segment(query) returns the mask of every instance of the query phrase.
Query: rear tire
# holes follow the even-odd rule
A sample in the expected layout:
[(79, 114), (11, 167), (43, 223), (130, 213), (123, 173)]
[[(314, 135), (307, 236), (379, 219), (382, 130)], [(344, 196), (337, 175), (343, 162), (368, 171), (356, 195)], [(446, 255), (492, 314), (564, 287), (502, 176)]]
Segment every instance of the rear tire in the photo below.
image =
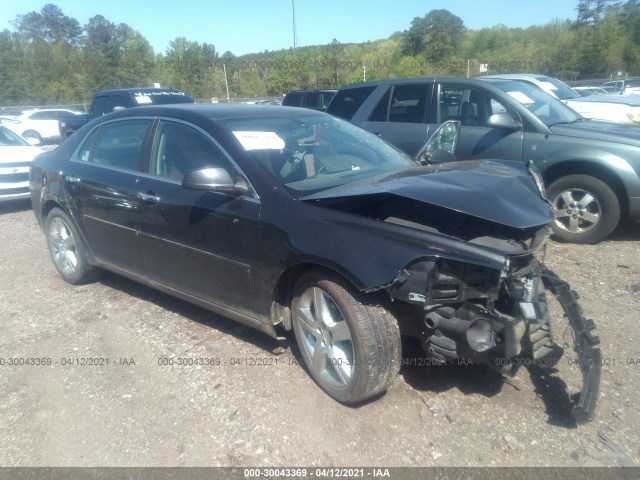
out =
[(295, 336), (303, 360), (312, 378), (325, 392), (338, 401), (349, 404), (361, 402), (387, 390), (395, 379), (400, 368), (401, 346), (399, 329), (395, 319), (383, 306), (368, 304), (366, 296), (354, 291), (339, 277), (322, 272), (310, 272), (303, 275), (296, 284), (292, 304), (293, 324)]
[(620, 221), (620, 203), (615, 193), (606, 183), (592, 176), (576, 174), (562, 177), (551, 183), (547, 189), (547, 198), (553, 203), (555, 218), (551, 226), (554, 234), (559, 238), (568, 242), (585, 244), (599, 242), (613, 231)]
[(22, 137), (26, 139), (33, 139), (37, 140), (38, 144), (42, 144), (42, 138), (40, 134), (37, 131), (33, 130), (28, 130), (24, 132), (23, 131)]
[(53, 208), (46, 217), (45, 230), (50, 255), (55, 266), (62, 278), (69, 283), (74, 284), (85, 283), (95, 278), (99, 272), (88, 262), (88, 252), (73, 222), (64, 211), (58, 208)]

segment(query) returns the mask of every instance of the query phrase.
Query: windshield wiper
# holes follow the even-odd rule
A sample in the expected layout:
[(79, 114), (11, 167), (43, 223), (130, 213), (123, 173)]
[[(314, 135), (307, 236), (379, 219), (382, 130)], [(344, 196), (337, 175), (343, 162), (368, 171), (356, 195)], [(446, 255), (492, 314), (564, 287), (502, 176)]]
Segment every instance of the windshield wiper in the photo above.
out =
[(581, 117), (577, 118), (573, 119), (575, 120), (567, 121), (561, 121), (557, 122), (547, 125), (548, 127), (557, 126), (555, 125), (571, 124), (580, 122), (585, 121), (585, 118)]

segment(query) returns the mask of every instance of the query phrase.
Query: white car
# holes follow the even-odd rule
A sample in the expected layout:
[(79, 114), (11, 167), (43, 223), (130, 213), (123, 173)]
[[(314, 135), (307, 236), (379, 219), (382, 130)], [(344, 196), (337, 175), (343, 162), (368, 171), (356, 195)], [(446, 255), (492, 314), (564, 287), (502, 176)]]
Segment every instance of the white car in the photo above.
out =
[(627, 78), (625, 79), (619, 79), (604, 83), (602, 87), (609, 92), (616, 93), (627, 94), (631, 93), (638, 94), (640, 93), (640, 78)]
[(22, 138), (4, 126), (0, 126), (0, 201), (16, 200), (30, 197), (28, 185), (28, 175), (30, 166), (33, 159), (44, 151), (31, 145)]
[(596, 86), (573, 86), (573, 90), (580, 94), (582, 96), (587, 96), (605, 94), (609, 93), (603, 88)]
[(559, 80), (545, 75), (517, 73), (518, 74), (498, 74), (479, 77), (480, 79), (489, 78), (497, 78), (527, 82), (535, 85), (547, 93), (559, 99), (581, 115), (586, 118), (624, 123), (640, 123), (640, 95), (630, 94), (603, 94), (584, 97)]
[(14, 132), (28, 140), (33, 139), (38, 143), (58, 141), (60, 136), (58, 122), (59, 116), (66, 116), (72, 114), (80, 114), (81, 112), (65, 109), (35, 109), (25, 111), (11, 122), (2, 123)]

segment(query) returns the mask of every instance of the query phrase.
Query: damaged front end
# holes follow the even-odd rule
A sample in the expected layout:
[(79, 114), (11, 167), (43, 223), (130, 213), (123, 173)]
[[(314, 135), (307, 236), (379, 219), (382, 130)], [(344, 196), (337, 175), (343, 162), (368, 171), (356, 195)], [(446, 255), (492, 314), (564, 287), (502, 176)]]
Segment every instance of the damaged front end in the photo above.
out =
[(459, 362), (482, 363), (511, 376), (522, 365), (536, 365), (549, 368), (556, 364), (563, 352), (563, 348), (554, 342), (546, 292), (551, 292), (561, 305), (573, 333), (574, 347), (583, 376), (583, 389), (574, 399), (573, 414), (577, 422), (589, 421), (594, 417), (599, 388), (600, 368), (600, 350), (595, 346), (600, 342), (592, 333), (595, 323), (583, 317), (576, 295), (565, 282), (539, 262), (533, 253), (505, 255), (505, 265), (502, 271), (446, 258), (418, 262), (406, 268), (388, 290), (391, 297), (413, 305), (418, 313), (419, 327), (416, 331), (424, 349), (435, 363)]
[(369, 183), (326, 191), (307, 197), (320, 205), (381, 222), (379, 238), (405, 242), (413, 250), (419, 245), (421, 253), (401, 269), (393, 281), (364, 291), (386, 290), (396, 306), (403, 334), (419, 338), (423, 348), (435, 363), (459, 362), (483, 363), (505, 374), (512, 374), (522, 365), (554, 367), (564, 350), (553, 337), (552, 320), (547, 300), (548, 291), (558, 300), (573, 334), (573, 346), (582, 372), (583, 387), (573, 404), (573, 415), (578, 422), (591, 420), (594, 416), (598, 394), (600, 373), (600, 354), (597, 337), (593, 335), (594, 323), (584, 318), (576, 301), (577, 296), (564, 281), (544, 266), (537, 256), (545, 247), (552, 215), (549, 203), (544, 199), (543, 186), (534, 169), (517, 162), (482, 160), (434, 165), (396, 173)]

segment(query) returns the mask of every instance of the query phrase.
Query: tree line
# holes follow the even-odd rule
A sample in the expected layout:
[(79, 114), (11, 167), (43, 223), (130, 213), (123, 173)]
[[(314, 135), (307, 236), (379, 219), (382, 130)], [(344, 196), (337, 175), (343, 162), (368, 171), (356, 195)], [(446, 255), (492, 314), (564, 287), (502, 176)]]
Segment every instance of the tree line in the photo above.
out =
[(533, 72), (546, 74), (567, 80), (640, 75), (640, 0), (579, 0), (575, 19), (556, 20), (526, 28), (511, 28), (501, 25), (475, 30), (466, 28), (462, 19), (444, 9), (434, 10), (411, 21), (408, 29), (384, 39), (357, 44), (342, 44), (335, 38), (330, 44), (236, 56), (228, 51), (220, 54), (212, 43), (201, 43), (181, 37), (172, 40), (165, 52), (156, 52), (142, 35), (126, 24), (114, 24), (101, 15), (94, 16), (82, 27), (77, 20), (66, 15), (55, 4), (47, 4), (39, 11), (17, 16), (13, 22), (14, 30), (0, 31), (0, 106), (87, 103), (95, 91), (110, 88), (152, 85), (156, 83), (182, 89), (198, 99), (262, 97), (279, 97), (288, 90), (307, 88), (336, 88), (345, 83), (374, 79), (439, 75), (476, 76), (481, 73)]

